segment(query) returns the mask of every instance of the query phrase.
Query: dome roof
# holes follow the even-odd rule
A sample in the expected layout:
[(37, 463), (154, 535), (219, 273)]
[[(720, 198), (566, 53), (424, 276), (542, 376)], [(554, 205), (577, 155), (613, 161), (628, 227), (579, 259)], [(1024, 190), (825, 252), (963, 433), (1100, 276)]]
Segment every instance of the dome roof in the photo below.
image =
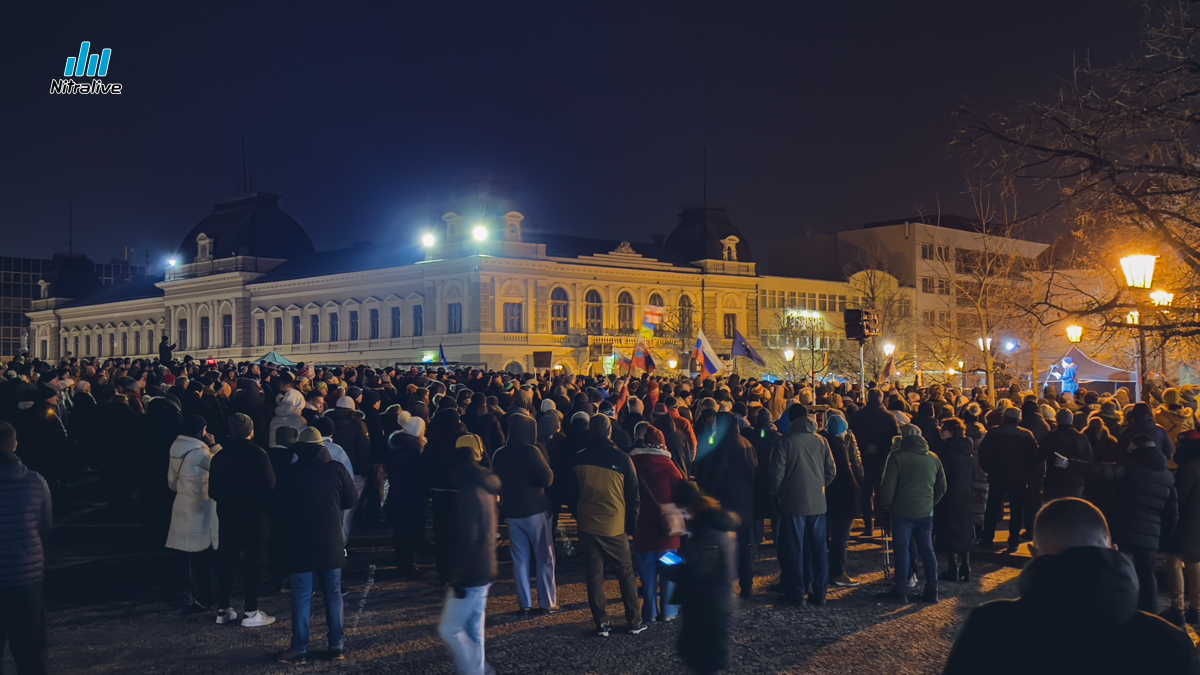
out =
[(736, 260), (742, 262), (752, 262), (753, 258), (746, 238), (731, 222), (727, 210), (722, 207), (690, 207), (684, 209), (679, 215), (680, 222), (668, 236), (665, 243), (667, 247), (677, 251), (686, 261), (711, 260), (724, 260), (725, 241), (734, 236), (736, 241), (730, 240), (736, 253)]
[(203, 233), (213, 242), (212, 255), (214, 259), (241, 256), (287, 259), (314, 252), (313, 244), (304, 229), (278, 206), (280, 195), (257, 192), (215, 203), (212, 213), (190, 230), (179, 249), (184, 264), (196, 261), (198, 250), (197, 238)]

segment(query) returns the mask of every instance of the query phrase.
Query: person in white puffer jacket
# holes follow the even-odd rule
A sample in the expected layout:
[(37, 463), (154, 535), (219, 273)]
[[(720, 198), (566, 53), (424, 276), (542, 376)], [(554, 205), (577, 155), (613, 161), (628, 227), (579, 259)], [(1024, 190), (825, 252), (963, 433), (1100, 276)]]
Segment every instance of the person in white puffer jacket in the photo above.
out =
[(273, 441), (276, 437), (276, 430), (284, 426), (295, 428), (298, 432), (309, 425), (301, 414), (305, 406), (304, 396), (299, 390), (289, 389), (281, 394), (272, 419), (269, 425), (269, 433), (268, 440)]
[(219, 547), (216, 502), (209, 497), (208, 488), (210, 461), (221, 448), (207, 432), (205, 419), (198, 415), (184, 415), (180, 434), (171, 445), (167, 480), (169, 488), (176, 493), (166, 547), (180, 551), (180, 572), (185, 590), (183, 608), (185, 612), (209, 611), (214, 600), (211, 584), (211, 554)]

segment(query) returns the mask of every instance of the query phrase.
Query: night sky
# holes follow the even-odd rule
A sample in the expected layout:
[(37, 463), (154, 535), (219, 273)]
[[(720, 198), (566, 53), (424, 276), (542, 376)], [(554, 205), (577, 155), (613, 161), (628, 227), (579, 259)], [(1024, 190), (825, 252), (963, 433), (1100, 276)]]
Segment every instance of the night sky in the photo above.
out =
[[(640, 240), (672, 229), (681, 206), (701, 203), (703, 147), (708, 147), (708, 203), (727, 206), (761, 261), (769, 240), (937, 211), (971, 215), (962, 193), (966, 161), (949, 153), (955, 105), (1002, 109), (1020, 98), (1046, 96), (1079, 58), (1110, 65), (1129, 56), (1136, 44), (1137, 3), (1108, 0), (1016, 0), (1008, 2), (603, 2), (380, 3), (377, 9), (250, 3), (157, 3), (137, 8), (131, 3), (6, 3), (0, 12), (5, 70), (0, 141), (0, 254), (45, 257), (66, 249), (68, 204), (73, 205), (76, 249), (104, 261), (133, 245), (136, 262), (157, 266), (216, 200), (232, 196), (241, 178), (241, 137), (244, 132), (256, 190), (283, 194), (281, 206), (306, 228), (320, 251), (366, 240), (415, 240), (432, 214), (440, 217), (452, 189), (489, 175), (511, 179), (530, 228)], [(124, 85), (121, 96), (50, 95), (48, 87), (83, 40), (113, 51), (107, 81)]]

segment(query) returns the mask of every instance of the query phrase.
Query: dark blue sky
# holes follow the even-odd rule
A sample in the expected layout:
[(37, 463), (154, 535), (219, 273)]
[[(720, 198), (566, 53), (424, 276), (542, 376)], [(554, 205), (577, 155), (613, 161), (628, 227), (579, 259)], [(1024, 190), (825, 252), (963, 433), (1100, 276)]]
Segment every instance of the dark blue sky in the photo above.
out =
[[(1105, 65), (1123, 59), (1135, 47), (1137, 3), (1108, 0), (1015, 0), (1007, 3), (883, 2), (380, 3), (373, 9), (291, 3), (88, 4), (7, 3), (0, 11), (5, 76), (0, 137), (0, 254), (42, 256), (65, 249), (68, 201), (74, 206), (76, 249), (105, 260), (129, 245), (155, 265), (218, 200), (232, 195), (241, 172), (240, 135), (245, 131), (256, 189), (283, 194), (281, 205), (308, 230), (319, 250), (363, 240), (414, 240), (431, 213), (444, 212), (444, 195), (465, 182), (496, 173), (515, 181), (528, 225), (549, 230), (647, 240), (650, 233), (669, 232), (682, 205), (700, 203), (703, 147), (708, 145), (708, 203), (726, 205), (762, 260), (769, 240), (933, 211), (968, 213), (962, 174), (965, 162), (949, 154), (952, 108), (964, 102), (988, 109), (1047, 93), (1083, 57)], [(83, 40), (113, 50), (108, 80), (125, 86), (122, 96), (53, 96), (48, 87)]]

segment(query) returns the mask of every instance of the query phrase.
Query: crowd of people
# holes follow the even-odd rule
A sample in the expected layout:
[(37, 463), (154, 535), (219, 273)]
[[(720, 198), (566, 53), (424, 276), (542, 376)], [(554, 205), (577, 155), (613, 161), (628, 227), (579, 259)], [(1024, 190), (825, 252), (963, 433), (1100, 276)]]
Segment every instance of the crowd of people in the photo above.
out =
[[(1200, 623), (1200, 441), (1195, 388), (1155, 390), (1150, 402), (1133, 402), (1124, 388), (1112, 394), (1002, 391), (993, 405), (984, 391), (940, 386), (775, 382), (739, 377), (576, 376), (555, 371), (517, 375), (454, 367), (299, 367), (174, 359), (165, 338), (159, 358), (10, 362), (0, 388), (0, 597), (36, 621), (2, 626), (21, 673), (43, 670), (42, 539), (49, 531), (51, 498), (83, 470), (96, 472), (109, 502), (136, 505), (147, 532), (177, 552), (179, 585), (185, 612), (213, 612), (215, 622), (260, 628), (276, 621), (257, 606), (263, 586), (292, 589), (291, 643), (277, 658), (289, 664), (308, 661), (311, 600), (319, 589), (326, 613), (329, 658), (345, 659), (341, 574), (351, 530), (360, 521), (391, 524), (396, 576), (416, 579), (427, 554), (446, 596), (439, 629), (460, 673), (490, 673), (483, 646), (488, 589), (497, 576), (497, 536), (506, 534), (521, 617), (557, 612), (556, 557), (564, 546), (580, 557), (596, 634), (608, 638), (614, 630), (603, 588), (606, 572), (618, 579), (626, 634), (639, 635), (653, 622), (681, 619), (678, 656), (695, 673), (726, 669), (735, 594), (754, 595), (754, 550), (775, 540), (780, 581), (768, 588), (784, 605), (824, 607), (829, 587), (857, 587), (845, 564), (851, 538), (885, 542), (894, 555), (894, 579), (880, 600), (937, 603), (940, 584), (971, 581), (971, 551), (1002, 546), (1011, 554), (1029, 540), (1038, 561), (1024, 574), (1019, 608), (978, 610), (960, 641), (989, 641), (996, 628), (972, 629), (1028, 613), (1027, 589), (1042, 603), (1070, 601), (1072, 592), (1113, 605), (1098, 613), (1071, 609), (1072, 620), (1120, 634), (1139, 611), (1158, 614), (1155, 562), (1161, 552), (1171, 604), (1154, 623), (1132, 622), (1164, 644), (1180, 644), (1154, 630)], [(959, 644), (947, 669), (980, 673), (971, 649)], [(1029, 580), (1036, 579), (1097, 578), (1098, 587), (1044, 588)], [(230, 597), (240, 569), (244, 596), (240, 613)], [(577, 526), (577, 542), (567, 539), (564, 514)], [(1008, 505), (1007, 540), (995, 541)], [(1099, 577), (1126, 574), (1121, 588)], [(1080, 546), (1111, 553), (1081, 555)]]

